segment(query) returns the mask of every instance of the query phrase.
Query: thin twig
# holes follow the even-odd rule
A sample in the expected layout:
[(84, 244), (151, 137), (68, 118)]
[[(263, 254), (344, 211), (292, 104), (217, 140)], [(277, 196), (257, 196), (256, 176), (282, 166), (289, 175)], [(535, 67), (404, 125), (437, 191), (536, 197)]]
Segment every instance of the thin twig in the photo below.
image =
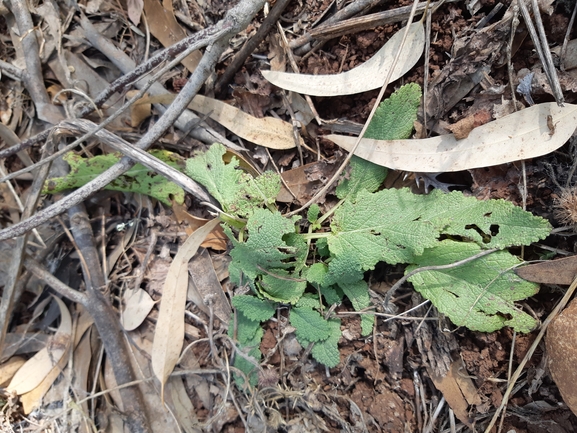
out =
[(524, 367), (531, 358), (534, 352), (540, 343), (553, 319), (557, 316), (570, 300), (577, 288), (577, 277), (576, 277), (563, 297), (542, 324), (539, 332), (523, 359), (512, 376), (506, 391), (499, 406), (496, 410), (489, 424), (485, 430), (485, 433), (489, 433), (492, 429), (500, 415), (501, 412), (507, 404), (517, 381), (523, 371)]
[(383, 97), (399, 58), (403, 50), (404, 45), (416, 12), (418, 1), (414, 0), (411, 11), (411, 13), (406, 26), (401, 43), (390, 68), (384, 80), (384, 83), (376, 99), (375, 103), (361, 132), (357, 138), (355, 144), (339, 168), (332, 177), (306, 204), (292, 212), (287, 213), (286, 216), (289, 217), (298, 213), (304, 210), (324, 196), (329, 189), (340, 177), (342, 173), (352, 158), (362, 139), (378, 107), (379, 103)]
[(574, 24), (577, 12), (577, 1), (575, 3), (572, 14), (569, 22), (560, 53), (559, 58), (560, 56), (560, 70), (565, 72), (565, 60), (570, 34)]
[[(181, 62), (188, 55), (190, 50), (185, 50), (169, 63), (152, 76), (148, 81), (141, 85), (140, 90), (126, 102), (117, 110), (106, 119), (99, 124), (95, 125), (94, 129), (87, 131), (81, 136), (68, 145), (46, 157), (42, 159), (38, 162), (1, 178), (0, 183), (17, 177), (53, 160), (70, 151), (79, 145), (84, 141), (87, 140), (110, 124), (125, 112), (138, 100), (143, 97), (149, 88), (169, 70)], [(188, 133), (193, 128), (189, 128)]]
[(258, 30), (243, 46), (234, 56), (222, 75), (218, 80), (215, 86), (215, 94), (220, 95), (224, 92), (225, 88), (232, 79), (237, 71), (244, 63), (246, 59), (258, 46), (264, 39), (278, 20), (285, 8), (290, 2), (290, 0), (277, 0), (272, 8), (270, 12), (260, 26)]
[[(535, 28), (524, 0), (517, 2), (518, 5), (528, 30), (539, 57), (542, 63), (544, 71), (547, 77), (548, 81), (557, 103), (561, 106), (564, 99), (560, 87), (555, 68), (552, 63), (552, 58), (549, 64), (549, 60), (551, 57), (550, 51), (547, 44), (546, 37), (542, 40), (539, 37)], [(536, 20), (541, 34), (542, 24), (537, 7), (536, 12)]]
[[(262, 6), (265, 0), (244, 0), (228, 12), (224, 20), (233, 24), (222, 40), (207, 49), (195, 72), (170, 106), (155, 125), (137, 142), (136, 146), (143, 150), (145, 150), (158, 140), (180, 115), (207, 79), (228, 43), (229, 38), (241, 31), (250, 21)], [(130, 169), (134, 164), (129, 158), (122, 158), (119, 162), (98, 177), (61, 200), (27, 219), (6, 229), (0, 231), (0, 240), (11, 238), (25, 233), (82, 201)]]
[(42, 73), (42, 67), (39, 55), (39, 48), (34, 29), (35, 27), (31, 17), (30, 10), (25, 0), (11, 0), (10, 6), (18, 27), (19, 35), (26, 64), (26, 68), (23, 75), (25, 85), (37, 109), (37, 115), (41, 119), (51, 123), (56, 123), (62, 119), (62, 114), (58, 108), (54, 106), (48, 108), (51, 104), (50, 99), (46, 90)]
[[(27, 244), (27, 231), (20, 233), (16, 242), (16, 246), (12, 251), (12, 259), (8, 265), (7, 276), (2, 294), (0, 308), (0, 347), (3, 347), (6, 335), (14, 306), (18, 301), (21, 293), (16, 290), (23, 262), (26, 244)], [(40, 193), (44, 182), (48, 174), (49, 166), (47, 165), (38, 170), (28, 194), (26, 201), (24, 210), (21, 217), (24, 221), (30, 218), (35, 211), (40, 197)], [(43, 154), (50, 153), (53, 148), (53, 144), (51, 140), (44, 150)]]
[[(84, 205), (75, 205), (68, 210), (71, 228), (79, 254), (84, 258), (83, 272), (86, 288), (86, 297), (87, 301), (84, 306), (93, 319), (106, 351), (107, 357), (111, 365), (117, 384), (131, 383), (137, 379), (130, 360), (130, 356), (118, 317), (112, 306), (101, 290), (104, 289), (106, 279), (103, 273), (91, 226)], [(126, 388), (120, 391), (124, 412), (132, 432), (152, 432), (142, 392), (138, 386)]]
[[(212, 197), (198, 184), (186, 175), (149, 153), (137, 147), (135, 147), (121, 138), (106, 130), (100, 130), (94, 134), (102, 143), (113, 148), (126, 156), (150, 169), (152, 171), (159, 173), (180, 186), (201, 201), (216, 203)], [(58, 126), (57, 133), (75, 136), (79, 133), (86, 133), (94, 130), (96, 125), (89, 120), (79, 119), (74, 119), (61, 122)]]

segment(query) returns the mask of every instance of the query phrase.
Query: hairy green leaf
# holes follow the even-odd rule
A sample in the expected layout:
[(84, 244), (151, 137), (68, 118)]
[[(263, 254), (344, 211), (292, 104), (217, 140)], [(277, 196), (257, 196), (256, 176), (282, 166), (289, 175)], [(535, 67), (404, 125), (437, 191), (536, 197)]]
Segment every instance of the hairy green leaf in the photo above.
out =
[(369, 138), (381, 140), (392, 140), (409, 138), (413, 129), (417, 116), (417, 111), (420, 104), (421, 96), (421, 90), (419, 85), (414, 83), (410, 83), (403, 86), (380, 104), (363, 138)]
[(315, 344), (312, 349), (311, 354), (316, 360), (330, 368), (337, 366), (340, 361), (340, 356), (338, 348), (338, 342), (341, 335), (340, 324), (340, 320), (336, 319), (329, 319), (327, 322), (330, 329), (330, 334), (328, 338)]
[(549, 236), (551, 227), (547, 220), (527, 212), (510, 202), (503, 200), (490, 200), (484, 201), (471, 197), (467, 197), (457, 190), (449, 194), (435, 190), (428, 195), (430, 199), (430, 208), (421, 217), (433, 221), (442, 234), (465, 236), (485, 248), (497, 248), (501, 249), (515, 245), (527, 245)]
[(299, 300), (295, 305), (295, 307), (299, 308), (304, 307), (312, 309), (319, 309), (320, 305), (320, 302), (318, 298), (318, 295), (310, 293), (305, 293)]
[(231, 282), (241, 285), (247, 282), (251, 288), (256, 289), (255, 282), (258, 276), (281, 269), (288, 269), (296, 266), (295, 258), (300, 253), (296, 247), (289, 246), (282, 237), (294, 232), (295, 228), (294, 224), (298, 217), (294, 219), (287, 219), (279, 213), (274, 213), (265, 209), (257, 209), (247, 223), (246, 227), (248, 234), (248, 239), (244, 242), (240, 242), (233, 237), (231, 229), (225, 228), (225, 231), (230, 238), (234, 246), (230, 254), (233, 260), (230, 265), (229, 270)]
[[(245, 356), (236, 354), (233, 365), (244, 373), (249, 379), (250, 384), (255, 387), (258, 382), (258, 372), (257, 367), (261, 357), (260, 345), (264, 332), (259, 321), (253, 321), (239, 311), (236, 317), (236, 328), (233, 320), (229, 325), (228, 332), (229, 337), (234, 338), (236, 332), (236, 338), (239, 343), (239, 348)], [(235, 381), (240, 389), (246, 384), (243, 376), (235, 373), (234, 375)]]
[(235, 338), (234, 332), (236, 331), (236, 338), (239, 342), (241, 346), (245, 346), (256, 343), (258, 346), (262, 337), (262, 329), (260, 325), (260, 321), (251, 320), (241, 312), (239, 311), (236, 317), (236, 328), (233, 320), (230, 324), (228, 331), (230, 338)]
[[(492, 332), (508, 325), (519, 332), (530, 332), (537, 324), (533, 318), (515, 306), (514, 302), (536, 294), (539, 286), (522, 279), (513, 272), (513, 268), (521, 261), (506, 251), (498, 251), (455, 268), (435, 271), (423, 271), (409, 278), (416, 290), (433, 303), (439, 311), (449, 317), (456, 325), (483, 332)], [(481, 248), (475, 243), (446, 240), (427, 250), (418, 259), (418, 263), (407, 268), (407, 273), (421, 266), (445, 265), (468, 258), (480, 252)]]
[(440, 235), (462, 236), (471, 239), (484, 248), (502, 248), (513, 245), (524, 245), (546, 237), (552, 229), (547, 221), (522, 210), (511, 203), (501, 200), (480, 201), (471, 197), (465, 197), (461, 192), (443, 193), (436, 190), (427, 195), (415, 195), (407, 189), (388, 189), (372, 194), (361, 190), (355, 203), (347, 201), (335, 212), (331, 226), (332, 232), (327, 240), (332, 257), (326, 283), (353, 283), (363, 271), (372, 269), (380, 260), (391, 264), (416, 262), (425, 249), (436, 245)]
[(223, 157), (227, 150), (221, 143), (214, 143), (206, 152), (198, 154), (186, 161), (186, 174), (190, 177), (204, 186), (208, 191), (221, 205), (225, 211), (243, 217), (251, 215), (254, 210), (273, 203), (280, 190), (280, 177), (277, 173), (268, 172), (254, 178), (239, 168), (239, 160), (234, 156), (229, 164), (224, 164)]
[(331, 225), (332, 233), (327, 239), (330, 251), (333, 258), (329, 265), (329, 284), (338, 283), (353, 283), (361, 279), (364, 271), (372, 269), (379, 261), (385, 261), (390, 264), (403, 263), (410, 263), (415, 256), (422, 254), (425, 248), (434, 246), (439, 234), (432, 222), (421, 217), (435, 203), (429, 196), (415, 195), (407, 189), (389, 189), (373, 193), (360, 190), (355, 203), (346, 200), (335, 212)]
[(303, 294), (306, 288), (306, 280), (298, 279), (296, 277), (299, 273), (292, 273), (282, 269), (276, 269), (273, 271), (262, 275), (258, 284), (260, 294), (268, 299), (279, 302), (294, 304), (298, 301)]
[(319, 313), (308, 307), (295, 307), (291, 309), (290, 318), (290, 322), (296, 329), (296, 336), (299, 341), (312, 342), (317, 342), (327, 339), (331, 333), (331, 329), (328, 323)]
[(371, 334), (373, 330), (373, 328), (375, 321), (375, 317), (374, 315), (366, 314), (362, 314), (361, 317), (361, 335), (363, 336), (367, 336)]
[(274, 305), (267, 301), (259, 299), (253, 296), (242, 295), (238, 295), (233, 297), (231, 302), (236, 309), (249, 319), (253, 321), (262, 322), (266, 321), (274, 315), (276, 309), (275, 309)]
[[(117, 191), (141, 193), (155, 198), (170, 206), (172, 198), (181, 205), (184, 201), (184, 191), (179, 186), (160, 175), (153, 173), (141, 164), (137, 164), (131, 169), (108, 184), (105, 189)], [(99, 155), (89, 158), (85, 158), (70, 151), (63, 158), (70, 166), (70, 171), (66, 176), (48, 179), (44, 186), (43, 193), (56, 193), (67, 189), (78, 188), (93, 180), (120, 160), (120, 154)], [(182, 171), (184, 167), (184, 162), (181, 157), (174, 153), (162, 150), (154, 150), (149, 153), (156, 157), (174, 168)]]
[(365, 190), (371, 192), (376, 191), (385, 179), (388, 171), (385, 167), (380, 166), (353, 155), (349, 165), (349, 178), (343, 179), (336, 189), (336, 194), (339, 199), (343, 199), (347, 198), (354, 201), (359, 191)]

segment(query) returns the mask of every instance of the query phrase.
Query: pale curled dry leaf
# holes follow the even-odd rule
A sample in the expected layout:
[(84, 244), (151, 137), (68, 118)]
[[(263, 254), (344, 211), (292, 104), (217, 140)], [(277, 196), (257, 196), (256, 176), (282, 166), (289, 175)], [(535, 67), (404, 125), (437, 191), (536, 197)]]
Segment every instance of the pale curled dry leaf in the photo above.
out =
[[(388, 74), (405, 32), (405, 28), (402, 28), (369, 60), (347, 72), (333, 75), (318, 75), (296, 74), (273, 71), (261, 71), (264, 77), (278, 87), (299, 93), (316, 96), (335, 96), (359, 93), (382, 87), (383, 81)], [(416, 63), (422, 55), (424, 47), (424, 30), (421, 22), (411, 24), (403, 50), (390, 79), (391, 83), (406, 74)]]
[[(243, 139), (268, 148), (280, 150), (290, 149), (296, 147), (293, 135), (293, 127), (290, 123), (271, 117), (257, 118), (231, 105), (218, 100), (197, 94), (187, 108), (206, 115)], [(156, 103), (169, 104), (175, 99), (176, 94), (168, 94), (139, 99), (138, 104), (152, 104)], [(299, 138), (302, 146), (304, 140)]]
[(162, 397), (164, 392), (164, 385), (179, 358), (184, 338), (184, 317), (187, 291), (188, 287), (188, 262), (194, 255), (206, 237), (219, 223), (219, 219), (214, 219), (193, 233), (179, 249), (170, 266), (164, 285), (154, 337), (152, 352), (152, 368), (162, 387)]
[[(577, 105), (566, 104), (563, 108), (554, 103), (543, 103), (528, 108), (483, 125), (472, 130), (467, 138), (459, 141), (451, 134), (426, 139), (410, 140), (383, 140), (361, 139), (355, 155), (379, 165), (398, 170), (421, 172), (450, 172), (490, 166), (541, 156), (549, 153), (564, 145), (574, 132), (577, 125)], [(332, 134), (325, 137), (347, 150), (352, 149), (357, 138)], [(548, 127), (553, 125), (553, 131)]]
[(150, 296), (147, 292), (140, 288), (133, 290), (127, 290), (124, 294), (123, 301), (124, 299), (124, 308), (121, 315), (121, 323), (125, 330), (131, 331), (137, 328), (146, 318), (155, 304), (154, 300)]
[(19, 395), (29, 392), (36, 388), (49, 374), (55, 365), (57, 365), (67, 350), (72, 332), (72, 322), (70, 314), (64, 303), (59, 298), (53, 297), (59, 307), (61, 315), (61, 321), (58, 330), (46, 347), (38, 352), (23, 365), (13, 377), (7, 389), (9, 392), (15, 392)]
[[(257, 118), (242, 111), (237, 108), (218, 100), (202, 96), (197, 94), (189, 106), (189, 108), (197, 112), (207, 115), (212, 119), (216, 121), (232, 132), (244, 139), (268, 148), (281, 150), (294, 148), (296, 146), (293, 136), (293, 127), (290, 123), (271, 117)], [(299, 138), (302, 146), (302, 139)]]

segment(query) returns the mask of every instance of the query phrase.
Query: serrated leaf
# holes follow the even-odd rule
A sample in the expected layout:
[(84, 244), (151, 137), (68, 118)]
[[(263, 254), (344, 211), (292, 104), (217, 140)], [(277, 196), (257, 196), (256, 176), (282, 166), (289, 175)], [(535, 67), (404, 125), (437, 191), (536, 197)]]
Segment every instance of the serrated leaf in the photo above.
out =
[[(244, 305), (241, 307), (234, 305), (237, 309), (236, 320), (236, 327), (233, 319), (229, 325), (228, 332), (229, 337), (234, 338), (238, 341), (240, 350), (249, 357), (254, 359), (254, 361), (257, 365), (261, 358), (260, 344), (264, 333), (259, 320), (252, 320), (240, 311), (245, 305), (247, 310), (251, 311), (257, 304), (245, 298), (251, 298), (263, 304), (271, 304), (266, 301), (262, 301), (254, 297), (241, 295), (233, 297), (233, 305), (238, 297), (242, 299), (235, 302)], [(237, 353), (233, 365), (244, 373), (249, 379), (250, 385), (255, 386), (258, 382), (258, 371), (254, 363)], [(243, 387), (245, 383), (244, 376), (234, 373), (234, 378), (239, 388)], [(264, 313), (263, 315), (258, 318), (264, 317)], [(272, 312), (274, 315), (274, 308)]]
[(345, 179), (336, 187), (336, 194), (339, 199), (349, 199), (355, 202), (358, 191), (365, 190), (371, 192), (376, 191), (380, 186), (387, 176), (388, 170), (384, 167), (379, 166), (375, 164), (357, 157), (353, 156), (350, 162), (349, 173), (349, 179)]
[(434, 201), (426, 196), (413, 194), (407, 189), (400, 190), (390, 189), (372, 193), (364, 191), (359, 192), (356, 203), (346, 201), (335, 212), (331, 226), (332, 234), (326, 239), (333, 259), (329, 264), (330, 283), (353, 283), (361, 279), (358, 274), (371, 269), (381, 260), (391, 264), (412, 262), (414, 256), (422, 253), (425, 248), (433, 246), (437, 241), (438, 232), (431, 222), (421, 218)]
[(501, 249), (515, 245), (528, 245), (548, 236), (551, 230), (549, 222), (541, 217), (535, 216), (510, 202), (503, 200), (490, 200), (484, 201), (471, 197), (465, 197), (462, 192), (456, 191), (447, 194), (436, 190), (428, 195), (433, 199), (429, 212), (423, 214), (423, 218), (430, 219), (438, 226), (443, 234), (464, 236), (474, 241), (485, 248), (497, 248)]
[[(155, 198), (170, 206), (172, 199), (181, 205), (184, 201), (184, 191), (179, 186), (160, 175), (152, 173), (149, 169), (140, 164), (137, 164), (128, 171), (107, 185), (105, 189), (117, 191), (141, 193)], [(65, 177), (51, 178), (45, 184), (43, 193), (56, 193), (68, 189), (81, 187), (101, 174), (121, 159), (119, 154), (100, 155), (89, 158), (85, 158), (72, 152), (65, 154), (64, 159), (70, 166), (70, 171)], [(182, 159), (177, 155), (171, 152), (160, 150), (154, 150), (149, 153), (176, 169), (182, 170), (184, 166)]]
[(316, 343), (313, 347), (311, 353), (316, 360), (330, 368), (335, 367), (340, 363), (340, 354), (338, 348), (338, 342), (341, 335), (340, 324), (340, 320), (336, 319), (331, 319), (327, 321), (330, 329), (330, 334), (327, 339)]
[(371, 334), (372, 332), (375, 321), (375, 316), (367, 314), (362, 314), (361, 317), (361, 335), (363, 336), (367, 336)]
[[(458, 326), (464, 326), (472, 330), (484, 332), (492, 332), (508, 325), (519, 332), (530, 332), (537, 324), (533, 318), (515, 306), (514, 302), (534, 295), (538, 290), (538, 285), (523, 280), (513, 272), (513, 267), (522, 262), (506, 251), (498, 251), (455, 268), (437, 271), (425, 271), (418, 273), (410, 278), (416, 290), (433, 303), (439, 311), (447, 316)], [(439, 243), (436, 247), (428, 249), (418, 259), (418, 264), (407, 268), (407, 273), (421, 266), (441, 265), (452, 263), (472, 256), (480, 252), (481, 248), (474, 243), (456, 242), (449, 239)]]
[(319, 286), (323, 286), (325, 278), (328, 272), (328, 266), (322, 263), (315, 263), (309, 267), (306, 274), (306, 278), (309, 283)]
[(326, 287), (322, 286), (320, 289), (321, 293), (324, 298), (326, 303), (330, 305), (339, 303), (343, 300), (344, 295), (339, 287), (335, 285)]
[(258, 285), (260, 294), (265, 297), (271, 300), (284, 303), (295, 304), (303, 294), (306, 288), (306, 280), (296, 279), (294, 273), (281, 269), (273, 269), (268, 273), (264, 273), (261, 278)]
[[(339, 284), (339, 286), (344, 293), (351, 302), (355, 311), (360, 311), (370, 306), (369, 288), (367, 284), (363, 279), (357, 282), (350, 284)], [(361, 314), (361, 335), (364, 336), (369, 335), (372, 331), (374, 323), (374, 316), (365, 314)]]
[(226, 148), (218, 143), (214, 143), (206, 152), (197, 154), (187, 160), (186, 165), (186, 173), (189, 177), (203, 185), (207, 190), (223, 207), (226, 211), (226, 204), (231, 198), (236, 196), (242, 176), (242, 171), (237, 169), (238, 163), (238, 159), (233, 157), (231, 163), (225, 165), (223, 161), (223, 156), (226, 152)]
[(331, 226), (332, 232), (327, 241), (333, 258), (329, 265), (329, 273), (324, 284), (345, 283), (355, 283), (361, 272), (372, 269), (380, 260), (390, 264), (415, 262), (425, 249), (435, 246), (440, 235), (464, 236), (475, 241), (484, 248), (503, 248), (513, 245), (529, 244), (547, 236), (551, 229), (547, 221), (522, 210), (511, 203), (501, 200), (480, 201), (472, 197), (466, 197), (458, 191), (447, 194), (435, 191), (427, 195), (414, 195), (407, 189), (390, 189), (371, 194), (361, 190), (355, 203), (345, 202), (335, 213)]
[[(383, 140), (404, 139), (409, 138), (413, 129), (421, 99), (421, 89), (417, 84), (411, 83), (403, 86), (380, 104), (365, 133), (364, 138)], [(387, 176), (387, 169), (364, 159), (354, 156), (350, 162), (350, 171), (349, 178), (342, 181), (336, 189), (336, 194), (339, 199), (347, 198), (354, 201), (358, 192), (362, 190), (373, 192), (377, 190)]]
[(254, 178), (238, 168), (239, 162), (237, 158), (233, 156), (229, 164), (224, 164), (223, 157), (227, 149), (220, 143), (214, 143), (206, 152), (198, 154), (186, 161), (186, 174), (190, 177), (204, 186), (208, 191), (221, 205), (225, 211), (243, 217), (251, 215), (255, 210), (265, 205), (273, 203), (280, 190), (280, 176), (275, 173), (269, 172)]
[(230, 254), (233, 260), (229, 269), (231, 281), (237, 284), (243, 284), (243, 274), (247, 277), (244, 283), (248, 282), (251, 288), (255, 289), (254, 282), (258, 276), (263, 274), (267, 271), (290, 268), (295, 266), (294, 258), (300, 253), (296, 247), (291, 247), (283, 240), (283, 236), (293, 232), (295, 228), (294, 224), (298, 218), (289, 219), (284, 217), (279, 213), (274, 213), (265, 209), (257, 209), (247, 223), (246, 227), (248, 234), (248, 239), (244, 242), (240, 242), (235, 239), (230, 229), (226, 228), (225, 232), (230, 237), (234, 247)]
[(318, 219), (320, 212), (320, 208), (318, 204), (314, 203), (308, 208), (307, 213), (307, 219), (311, 224), (315, 223)]
[(295, 305), (295, 307), (299, 308), (303, 307), (304, 308), (316, 309), (320, 308), (320, 302), (318, 298), (318, 295), (310, 293), (305, 293), (298, 301)]
[[(254, 363), (243, 357), (237, 354), (234, 361), (233, 365), (244, 373), (249, 379), (249, 384), (254, 388), (258, 383), (258, 371), (257, 367)], [(257, 364), (262, 356), (261, 350), (257, 347), (252, 349), (245, 355), (253, 359)], [(234, 378), (237, 385), (240, 389), (244, 388), (245, 384), (245, 380), (243, 376), (239, 374), (234, 373)]]
[(331, 334), (331, 329), (328, 322), (317, 312), (311, 308), (305, 307), (295, 307), (291, 309), (290, 318), (290, 322), (296, 329), (296, 336), (299, 341), (316, 342), (327, 339)]
[(417, 119), (417, 113), (421, 99), (421, 87), (413, 82), (403, 86), (380, 104), (375, 113), (364, 135), (364, 138), (383, 140), (391, 140), (406, 139), (410, 137), (414, 127), (414, 123)]
[(263, 331), (259, 321), (255, 321), (251, 320), (239, 311), (236, 317), (236, 327), (233, 320), (229, 326), (228, 333), (231, 338), (235, 338), (235, 332), (236, 334), (236, 338), (242, 348), (243, 347), (259, 345), (264, 331)]
[(360, 311), (365, 308), (367, 308), (370, 304), (369, 289), (367, 283), (363, 280), (356, 281), (358, 282), (347, 284), (339, 284), (339, 286), (344, 293), (351, 302), (355, 311)]
[(259, 299), (253, 296), (243, 295), (237, 295), (232, 298), (232, 303), (235, 308), (250, 320), (260, 322), (266, 321), (274, 315), (275, 311), (274, 305), (267, 301)]

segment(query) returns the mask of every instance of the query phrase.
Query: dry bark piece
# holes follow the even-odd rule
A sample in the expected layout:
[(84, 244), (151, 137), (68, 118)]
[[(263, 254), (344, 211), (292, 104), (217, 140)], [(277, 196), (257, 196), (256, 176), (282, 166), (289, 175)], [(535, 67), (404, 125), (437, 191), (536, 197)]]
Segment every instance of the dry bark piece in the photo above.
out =
[(577, 415), (577, 387), (574, 386), (577, 381), (577, 370), (575, 366), (577, 363), (577, 300), (574, 299), (565, 310), (560, 313), (558, 317), (553, 320), (549, 327), (546, 338), (546, 346), (549, 357), (549, 367), (552, 376), (559, 389), (564, 401), (573, 413)]

